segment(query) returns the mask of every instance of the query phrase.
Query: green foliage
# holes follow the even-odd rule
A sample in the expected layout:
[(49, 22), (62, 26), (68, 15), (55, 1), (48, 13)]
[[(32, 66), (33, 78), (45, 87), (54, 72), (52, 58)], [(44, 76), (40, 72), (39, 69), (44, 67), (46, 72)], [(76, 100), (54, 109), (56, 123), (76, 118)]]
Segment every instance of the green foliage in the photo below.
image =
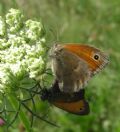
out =
[[(60, 132), (80, 132), (78, 131), (85, 132), (119, 132), (120, 130), (120, 96), (119, 97), (120, 89), (120, 54), (120, 39), (119, 35), (120, 29), (120, 7), (119, 9), (120, 1), (118, 0), (83, 0), (56, 0), (58, 1), (52, 0), (39, 0), (21, 1), (15, 0), (17, 1), (9, 0), (11, 1), (2, 0), (0, 4), (0, 12), (2, 16), (8, 9), (12, 7), (16, 7), (16, 3), (20, 10), (24, 11), (25, 15), (29, 18), (37, 18), (39, 21), (40, 17), (41, 17), (44, 24), (46, 28), (47, 36), (47, 43), (50, 43), (59, 39), (60, 42), (67, 42), (88, 43), (102, 49), (108, 53), (110, 57), (110, 63), (108, 67), (98, 75), (92, 79), (86, 89), (86, 97), (89, 101), (91, 110), (90, 115), (84, 117), (72, 115), (54, 107), (49, 112), (48, 118), (50, 116), (51, 121), (55, 121), (62, 126), (59, 129), (48, 125), (39, 120), (35, 120), (34, 129), (35, 132), (42, 130), (44, 132), (48, 132), (46, 131), (53, 132), (57, 131)], [(44, 113), (48, 108), (45, 103), (40, 102), (36, 98), (36, 105), (39, 110), (39, 114)], [(9, 43), (7, 44), (5, 39), (1, 39), (0, 42), (3, 46), (0, 46), (0, 49), (9, 47)], [(5, 35), (5, 24), (0, 29), (1, 37)], [(29, 38), (25, 37), (25, 41), (29, 42)], [(20, 122), (16, 122), (15, 126), (17, 129), (17, 125)], [(43, 104), (45, 105), (43, 108)], [(10, 130), (13, 131), (13, 129)]]

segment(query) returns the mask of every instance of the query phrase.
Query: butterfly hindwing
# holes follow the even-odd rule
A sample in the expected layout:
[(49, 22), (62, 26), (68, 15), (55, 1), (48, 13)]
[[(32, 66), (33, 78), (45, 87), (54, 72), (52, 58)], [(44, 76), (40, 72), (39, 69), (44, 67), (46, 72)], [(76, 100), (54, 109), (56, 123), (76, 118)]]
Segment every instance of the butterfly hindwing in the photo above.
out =
[(85, 115), (89, 114), (90, 111), (88, 102), (86, 101), (84, 97), (85, 91), (84, 89), (83, 89), (78, 92), (71, 94), (73, 95), (65, 93), (64, 93), (59, 90), (59, 86), (57, 80), (52, 87), (53, 88), (51, 88), (48, 90), (43, 90), (42, 92), (41, 99), (44, 100), (48, 100), (48, 102), (49, 102), (55, 106), (61, 109), (74, 114), (81, 115)]
[(85, 115), (89, 114), (89, 110), (90, 112), (89, 107), (89, 106), (88, 102), (83, 99), (80, 100), (75, 102), (67, 102), (69, 103), (65, 102), (55, 102), (57, 101), (51, 103), (53, 104), (57, 107), (71, 113), (79, 115)]

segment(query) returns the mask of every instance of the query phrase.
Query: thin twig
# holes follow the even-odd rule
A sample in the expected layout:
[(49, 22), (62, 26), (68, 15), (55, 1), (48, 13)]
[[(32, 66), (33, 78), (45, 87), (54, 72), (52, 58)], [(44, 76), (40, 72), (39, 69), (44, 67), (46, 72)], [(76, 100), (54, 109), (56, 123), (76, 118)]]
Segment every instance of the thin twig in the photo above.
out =
[(8, 124), (7, 128), (10, 128), (8, 127), (12, 126), (12, 124), (16, 121), (16, 117), (17, 118), (20, 111), (21, 105), (19, 101), (19, 106), (17, 111), (12, 121)]
[(50, 124), (56, 127), (60, 127), (59, 126), (43, 118), (32, 112), (31, 109), (29, 109), (22, 101), (22, 105), (32, 114), (34, 114), (32, 115)]
[[(34, 111), (36, 112), (36, 108), (34, 100), (34, 98), (32, 98), (32, 93), (30, 93), (31, 98), (33, 106)], [(32, 114), (31, 125), (32, 128), (33, 124), (34, 116)]]

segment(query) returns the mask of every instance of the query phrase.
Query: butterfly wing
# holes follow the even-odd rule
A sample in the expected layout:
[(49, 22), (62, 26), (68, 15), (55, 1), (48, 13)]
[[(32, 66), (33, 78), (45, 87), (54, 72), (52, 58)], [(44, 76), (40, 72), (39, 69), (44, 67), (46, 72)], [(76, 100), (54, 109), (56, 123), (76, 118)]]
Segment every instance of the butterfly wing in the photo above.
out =
[(89, 114), (90, 111), (88, 102), (82, 99), (83, 100), (81, 100), (74, 102), (61, 102), (63, 101), (59, 102), (54, 101), (56, 102), (52, 102), (52, 104), (59, 108), (71, 113), (79, 115), (85, 115)]
[(70, 51), (78, 56), (85, 61), (86, 61), (92, 73), (93, 76), (95, 74), (104, 68), (107, 64), (109, 62), (108, 59), (108, 55), (107, 55), (99, 50), (99, 49), (92, 47), (92, 46), (76, 44), (66, 44), (65, 43), (64, 48)]

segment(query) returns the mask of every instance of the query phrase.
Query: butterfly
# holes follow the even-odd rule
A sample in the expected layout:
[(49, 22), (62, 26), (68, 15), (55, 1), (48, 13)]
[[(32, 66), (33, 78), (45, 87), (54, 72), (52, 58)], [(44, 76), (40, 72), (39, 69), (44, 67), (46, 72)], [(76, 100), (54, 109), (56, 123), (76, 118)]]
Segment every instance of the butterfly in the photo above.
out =
[(78, 92), (74, 93), (71, 95), (67, 93), (61, 92), (59, 89), (58, 81), (55, 81), (54, 85), (49, 89), (43, 89), (41, 92), (41, 98), (44, 102), (46, 100), (51, 104), (52, 104), (57, 107), (63, 110), (73, 114), (80, 115), (85, 115), (89, 114), (90, 110), (88, 102), (86, 101), (84, 96), (85, 94), (85, 90), (83, 89)]
[(55, 44), (51, 49), (49, 54), (50, 54), (52, 70), (57, 80), (59, 85), (60, 91), (68, 93), (78, 92), (79, 90), (84, 88), (87, 84), (90, 79), (97, 73), (101, 71), (108, 63), (109, 62), (108, 57), (106, 54), (98, 49), (91, 46), (86, 45), (74, 44), (63, 44), (65, 45)]
[(52, 47), (50, 51), (49, 55), (51, 59), (52, 66), (52, 70), (55, 76), (55, 80), (56, 80), (51, 88), (47, 90), (46, 89), (42, 91), (41, 98), (42, 100), (46, 100), (57, 107), (71, 113), (79, 115), (86, 115), (90, 113), (89, 105), (84, 96), (85, 94), (85, 90), (84, 88), (91, 77), (102, 70), (108, 63), (109, 62), (108, 57), (106, 54), (98, 49), (91, 46), (85, 45), (70, 44), (66, 44), (62, 45), (58, 44)]

